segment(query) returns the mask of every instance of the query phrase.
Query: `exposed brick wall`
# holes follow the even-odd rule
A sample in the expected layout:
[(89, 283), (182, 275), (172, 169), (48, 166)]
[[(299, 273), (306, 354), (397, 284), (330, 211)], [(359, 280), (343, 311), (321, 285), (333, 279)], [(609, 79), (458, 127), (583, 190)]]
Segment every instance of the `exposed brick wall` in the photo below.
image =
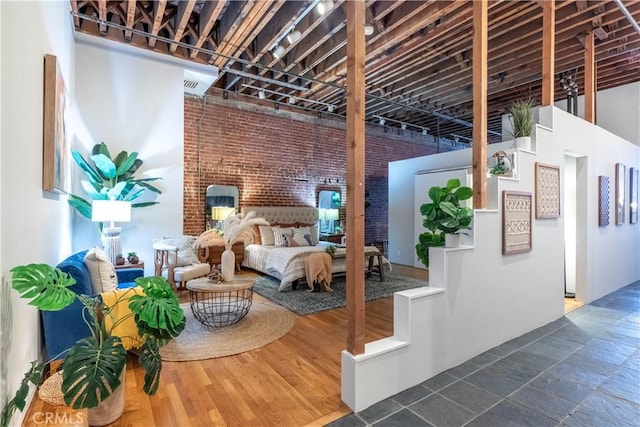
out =
[[(184, 233), (197, 235), (205, 229), (205, 192), (208, 185), (235, 185), (239, 188), (241, 206), (316, 206), (317, 191), (324, 189), (340, 189), (342, 196), (341, 219), (346, 217), (346, 157), (344, 124), (328, 123), (324, 120), (296, 120), (295, 115), (264, 112), (257, 108), (237, 108), (232, 101), (229, 105), (207, 104), (203, 111), (203, 100), (185, 96)], [(388, 162), (435, 153), (434, 147), (385, 136), (382, 132), (366, 132), (365, 172), (365, 186), (369, 193), (368, 201), (372, 204), (365, 212), (365, 239), (367, 243), (387, 239), (388, 217)]]

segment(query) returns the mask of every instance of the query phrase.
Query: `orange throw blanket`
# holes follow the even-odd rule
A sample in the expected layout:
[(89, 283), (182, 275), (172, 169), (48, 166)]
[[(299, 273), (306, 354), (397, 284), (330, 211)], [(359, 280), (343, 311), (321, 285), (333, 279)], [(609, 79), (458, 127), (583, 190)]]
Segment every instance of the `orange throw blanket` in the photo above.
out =
[(314, 289), (314, 282), (318, 283), (321, 291), (332, 292), (331, 286), (332, 278), (332, 257), (328, 253), (318, 252), (309, 255), (305, 260), (305, 269), (307, 285), (312, 292)]
[[(101, 296), (104, 304), (111, 308), (111, 313), (105, 317), (105, 324), (107, 331), (111, 330), (111, 335), (120, 337), (126, 350), (134, 348), (139, 348), (143, 343), (138, 331), (134, 316), (129, 307), (129, 298), (134, 295), (145, 295), (141, 287), (136, 287), (125, 289), (118, 289), (102, 293)], [(116, 322), (115, 328), (111, 329)], [(119, 320), (126, 318), (123, 322)]]

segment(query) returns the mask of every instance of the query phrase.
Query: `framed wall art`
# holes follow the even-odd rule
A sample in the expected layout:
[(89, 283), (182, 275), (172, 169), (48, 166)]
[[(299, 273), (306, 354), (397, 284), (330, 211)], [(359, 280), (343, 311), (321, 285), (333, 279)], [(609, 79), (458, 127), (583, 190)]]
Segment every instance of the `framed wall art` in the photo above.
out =
[(598, 216), (599, 226), (605, 226), (609, 225), (609, 213), (610, 185), (610, 180), (608, 176), (599, 176), (599, 196), (598, 194), (599, 205)]
[(536, 211), (536, 218), (560, 218), (560, 167), (536, 162), (535, 165), (535, 189)]
[(615, 197), (615, 203), (614, 201), (615, 211), (615, 221), (616, 225), (623, 225), (625, 220), (625, 186), (626, 166), (618, 162), (616, 165)]
[(67, 110), (68, 97), (66, 86), (55, 56), (46, 54), (44, 61), (44, 97), (43, 140), (43, 189), (52, 192), (68, 192), (70, 180), (69, 175), (69, 139), (67, 121), (69, 116)]
[(508, 191), (504, 190), (502, 200), (502, 212), (503, 226), (502, 253), (505, 255), (531, 251), (532, 249), (532, 193), (527, 192)]
[(630, 216), (630, 223), (634, 224), (638, 222), (638, 201), (640, 196), (640, 192), (638, 187), (639, 175), (639, 170), (636, 168), (630, 168), (630, 181), (629, 185), (630, 191), (630, 210), (629, 208)]

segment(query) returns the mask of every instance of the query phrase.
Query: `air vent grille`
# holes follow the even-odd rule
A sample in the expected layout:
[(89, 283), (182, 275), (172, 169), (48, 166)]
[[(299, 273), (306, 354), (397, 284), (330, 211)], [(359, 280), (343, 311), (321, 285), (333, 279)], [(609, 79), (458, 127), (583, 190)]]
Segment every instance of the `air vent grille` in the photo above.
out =
[(190, 89), (195, 89), (198, 85), (199, 83), (197, 82), (185, 79), (184, 82), (184, 87)]

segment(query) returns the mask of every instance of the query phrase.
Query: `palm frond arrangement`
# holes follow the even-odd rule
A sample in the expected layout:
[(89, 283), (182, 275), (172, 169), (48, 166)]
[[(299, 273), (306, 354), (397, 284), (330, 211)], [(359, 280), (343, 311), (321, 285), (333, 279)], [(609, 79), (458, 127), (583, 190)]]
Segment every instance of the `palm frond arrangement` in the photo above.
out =
[(216, 229), (208, 230), (199, 235), (194, 244), (195, 247), (224, 246), (229, 249), (237, 242), (242, 241), (247, 244), (253, 239), (253, 225), (270, 225), (264, 218), (256, 218), (256, 212), (250, 212), (243, 217), (237, 214), (230, 216), (224, 220), (222, 234)]

